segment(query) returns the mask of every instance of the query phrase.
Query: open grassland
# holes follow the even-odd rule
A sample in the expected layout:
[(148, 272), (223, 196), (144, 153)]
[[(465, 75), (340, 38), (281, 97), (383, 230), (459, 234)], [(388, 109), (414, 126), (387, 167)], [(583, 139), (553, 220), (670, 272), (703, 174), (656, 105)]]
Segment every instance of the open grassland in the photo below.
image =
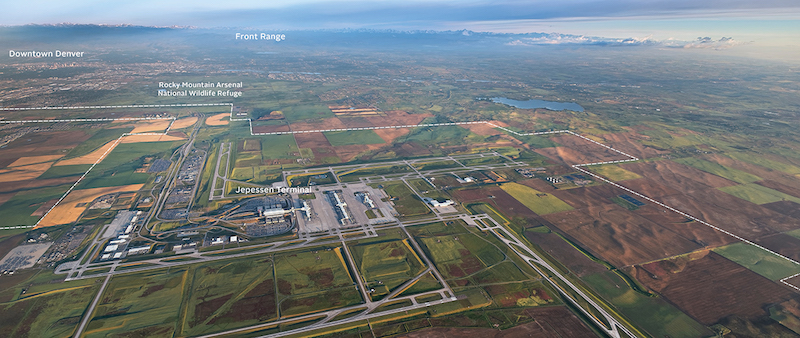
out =
[(312, 120), (326, 118), (331, 118), (335, 116), (331, 110), (327, 106), (321, 105), (291, 105), (293, 106), (282, 108), (281, 110), (287, 121), (292, 122), (307, 120)]
[(753, 154), (741, 152), (725, 152), (723, 155), (739, 161), (757, 165), (774, 170), (793, 175), (800, 175), (800, 167), (770, 159), (760, 154)]
[(382, 186), (385, 191), (391, 198), (391, 202), (400, 215), (405, 217), (424, 215), (431, 212), (425, 204), (402, 182), (392, 182)]
[(276, 159), (288, 159), (297, 157), (299, 151), (293, 135), (289, 134), (285, 134), (281, 135), (275, 135), (263, 136), (261, 140), (261, 152), (263, 160)]
[(367, 287), (376, 290), (370, 294), (374, 300), (381, 298), (402, 284), (420, 274), (425, 269), (424, 264), (405, 238), (404, 240), (352, 246), (351, 252)]
[(192, 291), (188, 298), (184, 312), (182, 329), (181, 334), (191, 336), (212, 332), (232, 329), (275, 319), (277, 315), (272, 263), (268, 257), (254, 257), (244, 260), (229, 260), (199, 265), (194, 267), (190, 287)]
[(678, 163), (690, 166), (715, 175), (728, 179), (735, 182), (743, 184), (755, 182), (761, 180), (761, 178), (755, 175), (742, 171), (734, 169), (712, 162), (695, 158), (682, 158), (673, 160)]
[(637, 174), (622, 168), (617, 165), (613, 164), (606, 164), (608, 165), (592, 166), (589, 169), (597, 174), (602, 176), (614, 182), (641, 178), (641, 176)]
[[(96, 131), (90, 138), (73, 148), (64, 158), (67, 159), (78, 158), (96, 151), (100, 147), (111, 141), (115, 140), (122, 135), (133, 130), (133, 127), (122, 127), (120, 128), (103, 128)], [(61, 163), (57, 165), (69, 165)], [(85, 164), (83, 163), (74, 163), (77, 164)]]
[(625, 316), (632, 320), (653, 337), (692, 337), (711, 336), (711, 331), (659, 297), (648, 297), (630, 288), (626, 282), (613, 272), (608, 271), (589, 275), (581, 278), (601, 296), (607, 300)]
[(353, 285), (354, 281), (347, 268), (341, 248), (329, 249), (322, 248), (318, 250), (294, 253), (275, 257), (276, 279), (280, 296), (293, 296), (317, 292), (334, 288), (339, 288)]
[(347, 131), (325, 132), (324, 134), (332, 146), (357, 145), (382, 144), (386, 142), (372, 130), (356, 130), (354, 131)]
[[(505, 254), (495, 246), (485, 242), (484, 240), (471, 233), (464, 233), (456, 235), (447, 235), (419, 238), (423, 246), (446, 279), (460, 279), (465, 277), (469, 277), (487, 268), (495, 265), (505, 260)], [(456, 284), (466, 284), (457, 282)]]
[(85, 337), (101, 337), (121, 335), (156, 336), (171, 336), (176, 333), (176, 326), (181, 324), (182, 319), (180, 315), (183, 295), (190, 272), (187, 268), (173, 268), (168, 271), (160, 270), (128, 275), (115, 276), (110, 282), (100, 300), (85, 331)]
[(396, 165), (392, 166), (383, 166), (355, 169), (338, 172), (337, 171), (340, 181), (347, 182), (358, 181), (358, 177), (364, 177), (382, 175), (388, 175), (393, 174), (406, 173), (412, 170), (408, 165)]
[(572, 210), (573, 208), (553, 195), (541, 192), (532, 188), (512, 182), (501, 185), (501, 189), (505, 191), (531, 210), (537, 214), (542, 215), (564, 211)]
[(27, 284), (36, 280), (28, 281), (24, 286), (30, 289), (24, 296), (8, 302), (0, 303), (0, 327), (3, 336), (12, 337), (62, 337), (71, 336), (77, 327), (82, 315), (99, 288), (99, 284), (92, 279), (83, 281), (51, 284), (53, 283), (44, 284), (45, 288), (32, 288)]
[(800, 198), (795, 197), (754, 183), (732, 186), (717, 188), (720, 190), (737, 197), (760, 205), (770, 203), (782, 201), (791, 201), (796, 203), (800, 203)]
[(744, 243), (736, 243), (725, 246), (713, 249), (713, 251), (763, 276), (772, 280), (778, 280), (796, 273), (800, 273), (800, 266), (757, 247)]

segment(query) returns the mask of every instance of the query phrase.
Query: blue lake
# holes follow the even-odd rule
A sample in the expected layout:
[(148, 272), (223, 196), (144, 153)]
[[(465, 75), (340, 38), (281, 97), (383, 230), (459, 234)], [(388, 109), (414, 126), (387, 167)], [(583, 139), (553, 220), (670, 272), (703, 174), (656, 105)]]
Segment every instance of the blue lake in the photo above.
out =
[(489, 98), (492, 102), (505, 104), (511, 106), (522, 109), (529, 109), (544, 108), (549, 110), (558, 111), (567, 110), (579, 112), (583, 112), (584, 108), (578, 104), (573, 102), (566, 102), (568, 103), (531, 99), (533, 100), (521, 101), (501, 97)]

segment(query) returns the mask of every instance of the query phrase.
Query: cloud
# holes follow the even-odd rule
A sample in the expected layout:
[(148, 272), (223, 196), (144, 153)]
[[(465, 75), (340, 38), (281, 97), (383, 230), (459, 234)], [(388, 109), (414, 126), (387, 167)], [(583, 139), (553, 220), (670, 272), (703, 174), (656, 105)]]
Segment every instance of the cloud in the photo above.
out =
[(686, 43), (678, 47), (686, 48), (709, 49), (713, 49), (717, 50), (726, 49), (743, 44), (743, 42), (740, 42), (730, 37), (723, 37), (718, 40), (714, 40), (709, 37), (698, 37), (697, 40), (687, 43)]
[(507, 45), (516, 46), (551, 45), (591, 45), (614, 46), (630, 46), (653, 45), (660, 45), (661, 43), (650, 38), (651, 37), (639, 38), (632, 37), (626, 38), (616, 38), (596, 37), (581, 35), (576, 35), (552, 33), (547, 34), (543, 33), (525, 35), (535, 35), (537, 36), (519, 38), (507, 43)]

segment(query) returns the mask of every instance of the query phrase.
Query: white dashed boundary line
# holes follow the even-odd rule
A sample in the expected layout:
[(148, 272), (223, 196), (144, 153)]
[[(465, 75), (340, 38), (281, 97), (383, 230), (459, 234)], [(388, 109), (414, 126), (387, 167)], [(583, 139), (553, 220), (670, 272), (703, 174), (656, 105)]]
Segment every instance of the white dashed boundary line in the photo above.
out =
[[(234, 103), (211, 103), (209, 104), (183, 104), (147, 105), (90, 106), (13, 108), (0, 107), (0, 111), (50, 110), (61, 109), (93, 109), (187, 107), (222, 106), (231, 106), (229, 121), (248, 121), (251, 135), (256, 136), (326, 132), (366, 130), (408, 128), (482, 124), (486, 124), (518, 136), (529, 136), (564, 133), (573, 135), (627, 157), (629, 159), (571, 165), (573, 168), (653, 203), (732, 237), (742, 242), (749, 244), (795, 264), (800, 265), (797, 261), (773, 251), (742, 237), (720, 228), (702, 220), (607, 179), (582, 168), (588, 166), (638, 161), (638, 158), (614, 148), (568, 130), (521, 133), (495, 124), (489, 121), (457, 122), (427, 124), (373, 127), (341, 128), (296, 131), (253, 133), (252, 119), (247, 118), (239, 119), (234, 119), (233, 114)], [(132, 118), (98, 119), (41, 120), (0, 121), (0, 123), (43, 123), (66, 122), (126, 121), (167, 119), (173, 120), (164, 133), (125, 133), (116, 140), (114, 147), (110, 147), (69, 189), (33, 226), (0, 227), (0, 230), (23, 229), (37, 226), (85, 177), (107, 154), (110, 150), (114, 149), (123, 137), (133, 135), (166, 135), (174, 122), (175, 117), (165, 117), (163, 118)], [(800, 288), (785, 281), (800, 276), (799, 273), (780, 279), (780, 282), (800, 292)]]

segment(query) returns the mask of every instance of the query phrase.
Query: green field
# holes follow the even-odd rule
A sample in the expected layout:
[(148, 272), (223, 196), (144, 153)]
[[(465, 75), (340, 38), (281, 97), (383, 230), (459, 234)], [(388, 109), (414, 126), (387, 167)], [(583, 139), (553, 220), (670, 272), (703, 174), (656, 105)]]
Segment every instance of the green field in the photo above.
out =
[(110, 141), (115, 140), (125, 133), (132, 131), (134, 127), (121, 127), (119, 128), (103, 128), (98, 130), (88, 139), (71, 150), (64, 158), (65, 159), (79, 157), (90, 153), (102, 146)]
[(280, 295), (286, 296), (320, 292), (319, 291), (353, 285), (354, 281), (348, 270), (340, 248), (330, 249), (321, 249), (314, 251), (301, 252), (289, 255), (283, 255), (275, 258), (276, 278)]
[(755, 175), (749, 173), (734, 169), (712, 162), (695, 158), (682, 158), (673, 160), (675, 162), (696, 168), (709, 173), (728, 179), (735, 182), (743, 184), (755, 182), (761, 180), (761, 178)]
[(771, 280), (776, 281), (796, 273), (800, 273), (800, 266), (764, 250), (749, 244), (741, 242), (713, 249), (713, 251)]
[(759, 154), (751, 154), (740, 152), (726, 152), (724, 155), (733, 159), (744, 162), (757, 165), (789, 174), (794, 175), (800, 175), (800, 167), (795, 166), (781, 162), (768, 159), (758, 155)]
[(712, 334), (709, 330), (661, 298), (645, 296), (629, 287), (623, 280), (613, 272), (609, 271), (586, 276), (582, 279), (599, 294), (611, 303), (624, 315), (639, 325), (653, 337), (706, 337)]
[(425, 162), (419, 162), (412, 164), (416, 169), (421, 170), (433, 170), (449, 168), (462, 168), (462, 166), (454, 161), (450, 160), (445, 161)]
[(280, 109), (285, 117), (286, 120), (290, 122), (294, 122), (311, 119), (331, 118), (335, 116), (327, 106), (321, 105), (294, 105)]
[(324, 132), (324, 135), (332, 146), (357, 145), (382, 144), (386, 142), (372, 130), (355, 130), (353, 131), (346, 131)]
[(111, 280), (95, 310), (85, 332), (85, 337), (102, 337), (118, 335), (158, 336), (172, 336), (177, 331), (177, 327), (182, 320), (179, 316), (182, 302), (182, 297), (190, 271), (185, 268), (175, 268), (168, 271), (160, 270), (128, 275), (116, 276)]
[(92, 165), (74, 165), (56, 166), (52, 166), (36, 179), (45, 179), (56, 178), (81, 175), (87, 171)]
[(385, 185), (383, 188), (387, 194), (391, 197), (395, 208), (401, 216), (407, 216), (405, 217), (423, 215), (431, 212), (425, 204), (402, 182), (393, 182)]
[(184, 298), (186, 306), (181, 335), (193, 336), (205, 333), (232, 329), (276, 319), (277, 314), (272, 264), (269, 259), (263, 257), (240, 260), (228, 260), (220, 262), (214, 262), (195, 266), (192, 278), (189, 282), (193, 289), (188, 299)]
[(475, 134), (464, 128), (457, 126), (440, 126), (438, 127), (422, 127), (413, 129), (409, 134), (404, 137), (398, 138), (395, 142), (413, 142), (425, 145), (460, 145), (478, 142), (483, 142), (487, 139), (482, 136)]
[(800, 203), (800, 198), (795, 197), (754, 183), (732, 186), (717, 188), (720, 190), (729, 194), (756, 204), (764, 204), (786, 200)]
[(383, 166), (371, 167), (341, 171), (336, 173), (339, 177), (340, 181), (347, 182), (358, 181), (359, 177), (396, 174), (409, 172), (413, 169), (406, 165), (396, 165), (392, 166)]
[(121, 143), (112, 151), (96, 166), (89, 173), (80, 184), (78, 188), (83, 189), (145, 183), (152, 174), (142, 173), (136, 173), (135, 171), (143, 166), (145, 156), (165, 156), (172, 153), (174, 149), (183, 144), (183, 140), (173, 142), (152, 142), (130, 143)]
[[(93, 279), (61, 283), (50, 283), (58, 279), (63, 279), (64, 275), (56, 277), (44, 271), (14, 288), (6, 289), (3, 293), (13, 292), (14, 296), (11, 301), (0, 303), (0, 329), (6, 337), (62, 337), (71, 336), (78, 325), (82, 315), (99, 288), (99, 284)], [(24, 295), (19, 294), (23, 286), (28, 289)]]
[(284, 159), (295, 158), (299, 151), (293, 135), (289, 134), (284, 134), (280, 135), (274, 135), (264, 136), (261, 140), (261, 152), (263, 160), (274, 159)]
[(0, 218), (2, 218), (4, 225), (32, 225), (39, 220), (40, 216), (31, 216), (31, 214), (39, 208), (44, 203), (51, 200), (60, 198), (69, 188), (70, 184), (59, 186), (23, 191), (16, 194), (11, 199), (0, 205)]
[[(423, 246), (427, 251), (439, 270), (446, 279), (457, 279), (466, 277), (470, 277), (474, 274), (481, 272), (504, 261), (506, 255), (495, 246), (488, 243), (474, 234), (468, 233), (463, 233), (456, 236), (450, 234), (430, 237), (423, 237), (419, 238)], [(513, 281), (514, 275), (505, 277), (511, 277)]]
[(419, 256), (415, 253), (406, 240), (393, 241), (362, 245), (356, 245), (351, 248), (351, 252), (361, 275), (364, 279), (367, 288), (376, 289), (369, 295), (375, 300), (379, 300), (399, 286), (422, 273), (425, 267)]
[(537, 214), (542, 215), (568, 210), (572, 210), (573, 208), (564, 202), (552, 195), (543, 193), (532, 188), (512, 182), (501, 185), (501, 189), (502, 189)]
[(589, 167), (593, 172), (610, 180), (615, 182), (619, 181), (642, 178), (641, 176), (633, 172), (624, 169), (614, 164), (610, 164), (606, 165), (593, 166)]

